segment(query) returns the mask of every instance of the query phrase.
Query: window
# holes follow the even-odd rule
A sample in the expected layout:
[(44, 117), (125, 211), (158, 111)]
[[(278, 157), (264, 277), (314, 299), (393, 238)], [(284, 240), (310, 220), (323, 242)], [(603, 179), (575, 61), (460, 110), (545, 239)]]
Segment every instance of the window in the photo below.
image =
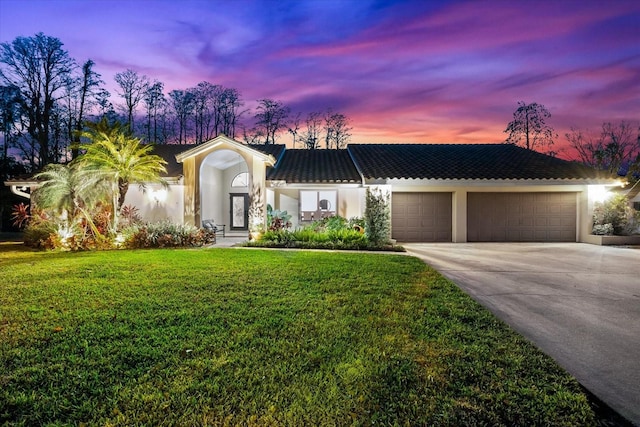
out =
[(249, 183), (249, 176), (248, 172), (241, 172), (234, 177), (231, 183), (231, 187), (248, 187)]
[(336, 215), (337, 197), (337, 191), (300, 191), (300, 221), (312, 221)]

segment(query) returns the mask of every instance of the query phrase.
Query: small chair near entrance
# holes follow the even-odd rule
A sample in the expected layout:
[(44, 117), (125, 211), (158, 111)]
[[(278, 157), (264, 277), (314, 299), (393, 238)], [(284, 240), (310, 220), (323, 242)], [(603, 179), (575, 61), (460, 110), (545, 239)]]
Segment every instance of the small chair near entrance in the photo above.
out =
[(214, 220), (208, 219), (210, 220), (203, 220), (202, 224), (202, 228), (212, 231), (217, 235), (217, 233), (222, 232), (222, 237), (225, 237), (225, 233), (226, 225), (224, 224), (216, 224)]

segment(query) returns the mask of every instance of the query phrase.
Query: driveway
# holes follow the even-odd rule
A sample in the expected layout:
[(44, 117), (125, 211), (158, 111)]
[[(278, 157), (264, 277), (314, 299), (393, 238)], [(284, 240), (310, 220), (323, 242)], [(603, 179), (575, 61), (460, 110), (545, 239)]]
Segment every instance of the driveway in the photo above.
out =
[(572, 243), (458, 243), (454, 244), (403, 244), (410, 254), (418, 256), (454, 282), (462, 289), (553, 358), (591, 392), (633, 423), (640, 426), (640, 249), (609, 247)]

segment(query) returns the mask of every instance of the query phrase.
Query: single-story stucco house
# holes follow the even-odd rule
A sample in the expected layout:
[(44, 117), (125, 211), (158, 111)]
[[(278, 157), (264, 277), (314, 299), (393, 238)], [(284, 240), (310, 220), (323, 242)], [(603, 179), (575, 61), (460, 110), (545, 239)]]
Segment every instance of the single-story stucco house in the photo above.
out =
[[(292, 227), (299, 227), (326, 216), (339, 215), (347, 218), (364, 215), (366, 188), (376, 187), (391, 194), (392, 237), (400, 242), (482, 242), (486, 241), (527, 242), (588, 242), (592, 226), (593, 203), (603, 197), (608, 189), (621, 184), (619, 180), (594, 169), (508, 144), (349, 144), (346, 149), (334, 150), (287, 149), (284, 145), (252, 146), (221, 135), (201, 145), (159, 145), (153, 150), (167, 161), (167, 190), (158, 185), (149, 185), (144, 192), (136, 186), (130, 187), (124, 204), (135, 205), (146, 220), (169, 220), (201, 226), (203, 219), (226, 225), (226, 233), (246, 233), (250, 227), (250, 201), (252, 197), (292, 215)], [(32, 181), (6, 181), (17, 194), (28, 196), (27, 188), (37, 184)], [(265, 224), (267, 209), (262, 209), (257, 221)]]

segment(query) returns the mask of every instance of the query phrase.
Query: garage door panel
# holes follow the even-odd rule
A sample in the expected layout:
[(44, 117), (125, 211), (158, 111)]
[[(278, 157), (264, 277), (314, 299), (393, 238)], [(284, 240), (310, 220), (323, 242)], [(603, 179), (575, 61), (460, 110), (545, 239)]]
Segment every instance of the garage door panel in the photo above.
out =
[(576, 235), (576, 193), (468, 193), (467, 234), (468, 241), (575, 241)]
[(451, 193), (430, 192), (432, 193), (392, 193), (392, 238), (402, 242), (452, 242), (452, 217), (452, 197)]

